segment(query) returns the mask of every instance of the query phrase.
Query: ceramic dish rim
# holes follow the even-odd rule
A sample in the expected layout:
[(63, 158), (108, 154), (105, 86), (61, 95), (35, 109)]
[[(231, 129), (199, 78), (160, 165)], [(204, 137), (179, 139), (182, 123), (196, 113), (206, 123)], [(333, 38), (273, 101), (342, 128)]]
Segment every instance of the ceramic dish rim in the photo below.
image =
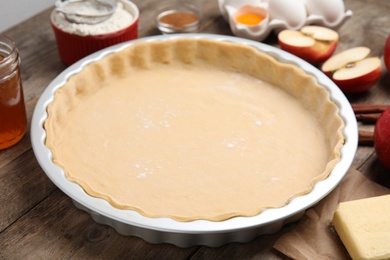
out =
[[(34, 110), (31, 125), (31, 140), (34, 153), (42, 169), (55, 185), (74, 201), (99, 214), (122, 223), (152, 230), (166, 232), (192, 234), (204, 234), (230, 232), (237, 230), (248, 229), (262, 226), (286, 219), (309, 208), (317, 203), (334, 189), (344, 177), (351, 165), (356, 152), (358, 139), (357, 123), (351, 105), (345, 96), (335, 84), (324, 74), (312, 65), (288, 53), (274, 47), (258, 42), (231, 36), (207, 34), (176, 34), (172, 35), (165, 35), (151, 36), (122, 43), (106, 48), (90, 55), (73, 64), (62, 72), (46, 87), (38, 101)], [(331, 99), (339, 106), (339, 113), (345, 123), (344, 131), (345, 143), (341, 149), (341, 158), (327, 179), (318, 182), (310, 193), (295, 198), (284, 207), (268, 209), (255, 216), (249, 217), (235, 217), (227, 220), (215, 222), (206, 220), (197, 220), (189, 222), (181, 222), (166, 217), (158, 218), (146, 217), (133, 210), (124, 210), (115, 208), (103, 199), (91, 197), (77, 184), (67, 180), (63, 170), (51, 161), (51, 152), (45, 145), (45, 132), (43, 124), (47, 117), (46, 107), (53, 101), (55, 91), (61, 87), (70, 76), (81, 71), (87, 64), (101, 59), (105, 56), (123, 49), (137, 42), (145, 42), (170, 40), (179, 38), (202, 39), (246, 44), (275, 57), (282, 62), (295, 64), (309, 74), (314, 76), (320, 85), (328, 89)]]

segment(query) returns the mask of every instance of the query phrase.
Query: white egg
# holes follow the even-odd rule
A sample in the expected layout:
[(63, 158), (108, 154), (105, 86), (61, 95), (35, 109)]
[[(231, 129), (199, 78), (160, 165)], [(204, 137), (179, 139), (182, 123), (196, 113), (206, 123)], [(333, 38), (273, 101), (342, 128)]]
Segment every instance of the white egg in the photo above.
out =
[(290, 29), (299, 29), (305, 25), (307, 14), (306, 8), (304, 2), (301, 0), (270, 0), (269, 3), (269, 13), (271, 19), (279, 19), (285, 21)]
[(307, 9), (309, 15), (313, 14), (321, 16), (330, 24), (335, 24), (339, 22), (344, 16), (345, 8), (343, 0), (305, 0)]

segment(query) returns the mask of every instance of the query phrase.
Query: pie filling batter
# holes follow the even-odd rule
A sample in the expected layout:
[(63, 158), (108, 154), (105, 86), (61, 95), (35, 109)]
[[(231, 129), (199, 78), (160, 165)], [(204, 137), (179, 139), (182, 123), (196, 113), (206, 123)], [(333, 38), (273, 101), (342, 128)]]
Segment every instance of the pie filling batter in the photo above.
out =
[[(65, 85), (59, 89), (48, 109), (48, 118), (45, 123), (47, 134), (46, 144), (53, 151), (53, 161), (64, 169), (68, 179), (79, 184), (89, 195), (105, 199), (117, 208), (135, 210), (148, 217), (168, 217), (181, 221), (190, 221), (200, 219), (220, 221), (237, 216), (253, 216), (268, 208), (284, 206), (293, 197), (309, 192), (317, 181), (326, 178), (340, 156), (339, 150), (343, 140), (341, 132), (343, 123), (337, 114), (337, 108), (327, 97), (327, 93), (310, 77), (305, 75), (293, 66), (280, 64), (272, 58), (245, 46), (201, 40), (196, 41), (176, 40), (172, 42), (149, 43), (142, 45), (136, 44), (85, 67), (83, 71), (71, 77)], [(242, 59), (253, 56), (252, 62), (263, 66), (253, 70), (253, 66), (242, 66)], [(225, 56), (220, 61), (213, 61), (216, 52)], [(277, 84), (283, 74), (287, 88)], [(267, 76), (276, 78), (276, 82), (265, 80)]]

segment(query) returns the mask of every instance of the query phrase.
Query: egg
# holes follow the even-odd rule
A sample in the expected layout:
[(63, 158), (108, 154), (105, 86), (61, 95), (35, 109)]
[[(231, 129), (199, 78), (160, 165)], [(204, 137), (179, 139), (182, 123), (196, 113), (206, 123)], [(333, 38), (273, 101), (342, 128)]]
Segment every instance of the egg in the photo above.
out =
[(305, 0), (307, 9), (309, 15), (318, 15), (323, 17), (326, 22), (330, 25), (336, 24), (340, 22), (340, 21), (344, 16), (345, 8), (343, 0)]
[(237, 22), (243, 25), (252, 26), (260, 25), (261, 22), (265, 20), (268, 14), (266, 9), (260, 6), (258, 6), (244, 5), (237, 9), (235, 13), (233, 15), (233, 19)]
[[(269, 11), (270, 19), (278, 19), (284, 21), (289, 29), (299, 29), (306, 24), (307, 13), (306, 8), (304, 2), (301, 0), (270, 0), (269, 3)], [(315, 1), (317, 0), (312, 0)]]
[(226, 11), (226, 6), (229, 6), (235, 9), (239, 9), (241, 6), (250, 5), (255, 6), (261, 3), (263, 1), (259, 0), (218, 0), (218, 2), (219, 8), (222, 14), (227, 21), (229, 20), (229, 15), (227, 9)]
[(260, 41), (264, 40), (270, 32), (271, 28), (268, 27), (269, 17), (267, 9), (268, 9), (268, 5), (263, 3), (258, 3), (255, 5), (244, 5), (237, 8), (233, 6), (227, 5), (224, 6), (229, 16), (229, 21), (230, 27), (234, 35), (244, 38)]

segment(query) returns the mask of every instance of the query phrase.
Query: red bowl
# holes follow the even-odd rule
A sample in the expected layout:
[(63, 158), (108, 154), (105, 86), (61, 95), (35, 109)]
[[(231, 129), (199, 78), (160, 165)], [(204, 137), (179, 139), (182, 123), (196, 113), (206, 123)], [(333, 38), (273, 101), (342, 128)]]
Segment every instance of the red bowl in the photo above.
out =
[(133, 22), (127, 27), (118, 31), (110, 33), (97, 35), (88, 35), (84, 36), (63, 31), (54, 24), (53, 18), (57, 11), (53, 10), (51, 17), (51, 24), (55, 35), (58, 51), (61, 59), (65, 64), (70, 65), (87, 56), (99, 50), (116, 44), (138, 38), (138, 31), (139, 11), (136, 5), (131, 2), (126, 0), (125, 2), (126, 8), (133, 16), (134, 18)]

